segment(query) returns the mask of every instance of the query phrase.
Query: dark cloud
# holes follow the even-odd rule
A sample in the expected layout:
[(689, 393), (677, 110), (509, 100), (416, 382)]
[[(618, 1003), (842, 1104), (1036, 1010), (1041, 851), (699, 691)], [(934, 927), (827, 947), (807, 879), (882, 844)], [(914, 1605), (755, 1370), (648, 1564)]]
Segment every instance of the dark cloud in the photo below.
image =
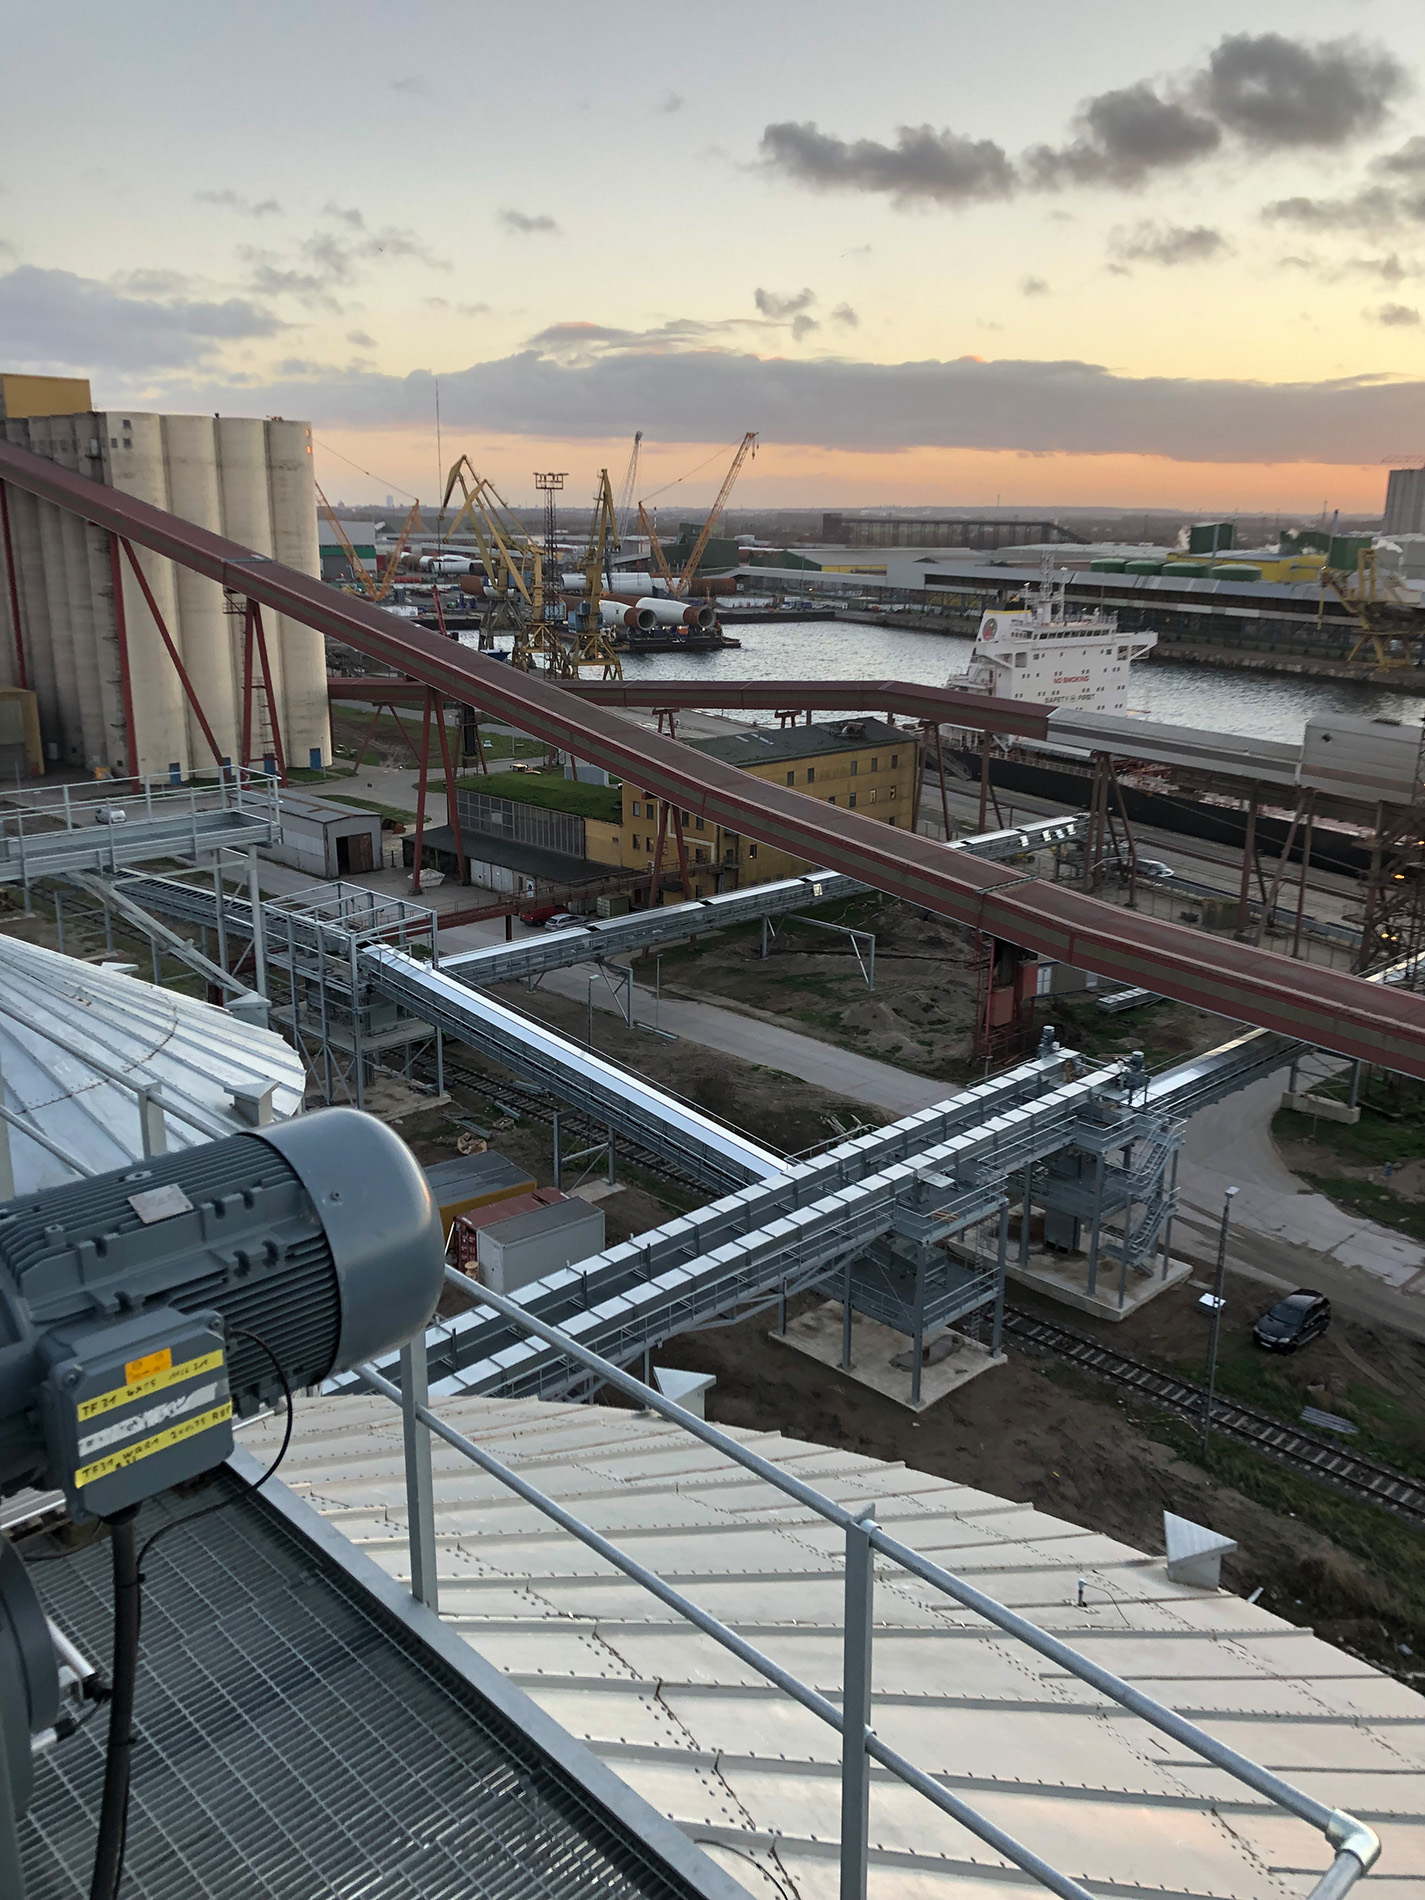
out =
[(682, 110), (686, 102), (683, 96), (673, 91), (668, 91), (661, 98), (658, 105), (658, 111), (663, 114), (672, 114)]
[(245, 215), (257, 218), (282, 214), (282, 205), (272, 196), (255, 203), (232, 189), (202, 191), (195, 193), (195, 201), (219, 207), (233, 209)]
[(1227, 129), (1253, 146), (1274, 150), (1297, 147), (1338, 148), (1380, 128), (1390, 107), (1409, 87), (1405, 69), (1392, 53), (1346, 38), (1313, 44), (1269, 33), (1227, 35), (1214, 50), (1194, 90), (1205, 108)]
[(354, 346), (366, 349), (376, 348), (375, 339), (364, 331), (357, 329), (347, 333), (346, 341)]
[(512, 208), (503, 208), (496, 213), (498, 221), (508, 233), (519, 235), (556, 234), (560, 228), (555, 219), (547, 214), (528, 214)]
[(1372, 169), (1388, 176), (1425, 180), (1425, 136), (1415, 135), (1395, 152), (1382, 156), (1373, 162)]
[(1262, 214), (1269, 222), (1288, 223), (1318, 231), (1386, 232), (1425, 225), (1425, 137), (1416, 135), (1397, 150), (1373, 159), (1367, 170), (1380, 182), (1362, 184), (1352, 191), (1333, 197), (1295, 196), (1268, 204)]
[(1050, 291), (1050, 285), (1043, 277), (1030, 274), (1021, 278), (1018, 286), (1020, 293), (1026, 297), (1035, 297), (1047, 295)]
[(1231, 248), (1225, 236), (1214, 228), (1201, 225), (1186, 227), (1144, 221), (1130, 228), (1115, 230), (1110, 236), (1110, 252), (1120, 263), (1145, 262), (1167, 266), (1206, 261), (1221, 256)]
[[(439, 377), (446, 426), (533, 438), (611, 440), (627, 435), (633, 417), (653, 440), (700, 443), (725, 440), (729, 415), (757, 417), (766, 442), (892, 452), (916, 446), (1086, 455), (1141, 454), (1192, 462), (1375, 464), (1383, 441), (1425, 436), (1425, 382), (1370, 376), (1281, 384), (1226, 378), (1130, 378), (1082, 361), (933, 361), (887, 364), (831, 359), (773, 359), (705, 345), (687, 349), (589, 348), (577, 363), (539, 347)], [(427, 427), (433, 404), (433, 378), (423, 371), (403, 378), (360, 373), (287, 388), (280, 382), (249, 387), (244, 398), (256, 410), (310, 414), (328, 428)], [(221, 389), (188, 382), (182, 400), (194, 408), (223, 406)]]
[(404, 94), (418, 96), (429, 96), (431, 89), (428, 81), (422, 74), (410, 74), (390, 79), (389, 83), (392, 90)]
[(990, 140), (973, 140), (927, 125), (899, 128), (894, 146), (867, 139), (848, 142), (821, 132), (814, 123), (787, 122), (767, 125), (759, 145), (765, 166), (800, 184), (823, 189), (853, 190), (887, 194), (901, 207), (917, 203), (953, 204), (1007, 198), (1016, 186), (1015, 172), (1002, 147)]
[(412, 260), (434, 270), (452, 270), (451, 262), (435, 254), (412, 230), (396, 227), (370, 228), (360, 209), (328, 203), (322, 213), (345, 227), (340, 232), (317, 231), (284, 254), (242, 246), (238, 255), (249, 271), (249, 285), (257, 294), (269, 298), (291, 298), (308, 306), (341, 314), (343, 307), (339, 293), (359, 283), (364, 266), (378, 261)]
[(775, 321), (786, 321), (805, 311), (816, 302), (816, 293), (808, 287), (796, 293), (780, 294), (758, 287), (754, 293), (754, 301), (757, 309), (764, 316)]
[(1422, 320), (1418, 308), (1396, 303), (1387, 303), (1370, 312), (1364, 313), (1372, 320), (1386, 327), (1409, 327), (1418, 326)]
[(1147, 79), (1088, 98), (1077, 110), (1066, 143), (1035, 145), (1016, 163), (994, 139), (972, 139), (947, 128), (901, 126), (892, 145), (872, 139), (846, 140), (807, 121), (767, 124), (759, 146), (763, 168), (808, 187), (890, 195), (897, 206), (961, 204), (1008, 197), (1020, 189), (1054, 190), (1073, 185), (1133, 189), (1155, 175), (1202, 161), (1220, 150), (1228, 136), (1257, 151), (1342, 147), (1377, 130), (1410, 82), (1395, 55), (1351, 37), (1316, 43), (1269, 33), (1225, 35), (1203, 65), (1160, 85)]
[(846, 302), (842, 302), (831, 311), (831, 322), (848, 329), (859, 327), (860, 319), (856, 310)]
[(245, 298), (211, 302), (174, 298), (164, 301), (127, 296), (110, 286), (63, 271), (22, 266), (0, 277), (0, 329), (9, 363), (44, 369), (92, 368), (145, 372), (207, 367), (225, 343), (272, 337), (288, 326)]
[(1025, 166), (1033, 183), (1050, 189), (1068, 183), (1134, 187), (1157, 171), (1179, 167), (1210, 155), (1221, 144), (1221, 130), (1213, 121), (1176, 100), (1162, 98), (1147, 81), (1090, 98), (1076, 116), (1076, 135), (1069, 145), (1056, 149), (1041, 145), (1026, 154)]

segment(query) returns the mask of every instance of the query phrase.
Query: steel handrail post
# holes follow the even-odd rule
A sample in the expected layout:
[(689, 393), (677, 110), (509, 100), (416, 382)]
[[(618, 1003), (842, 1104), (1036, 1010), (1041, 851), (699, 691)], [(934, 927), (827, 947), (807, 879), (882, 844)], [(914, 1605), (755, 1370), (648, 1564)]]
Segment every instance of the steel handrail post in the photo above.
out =
[(401, 1350), (400, 1404), (402, 1413), (412, 1597), (438, 1613), (438, 1578), (430, 1433), (418, 1415), (428, 1404), (428, 1373), (426, 1353), (409, 1342)]
[(875, 1556), (869, 1533), (875, 1523), (869, 1514), (846, 1530), (844, 1586), (840, 1874), (840, 1900), (866, 1900), (869, 1835), (869, 1794), (870, 1760), (867, 1749), (871, 1726), (874, 1566)]

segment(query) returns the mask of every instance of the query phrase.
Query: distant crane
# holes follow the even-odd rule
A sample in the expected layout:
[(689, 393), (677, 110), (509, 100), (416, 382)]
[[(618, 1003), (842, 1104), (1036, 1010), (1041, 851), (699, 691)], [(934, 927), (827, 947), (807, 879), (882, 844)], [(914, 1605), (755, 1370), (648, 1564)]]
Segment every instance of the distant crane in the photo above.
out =
[(754, 455), (758, 437), (757, 432), (748, 431), (744, 436), (733, 456), (732, 463), (680, 574), (675, 581), (669, 573), (667, 561), (648, 520), (646, 512), (640, 503), (640, 528), (650, 535), (651, 547), (672, 593), (678, 597), (685, 597), (743, 466), (749, 455)]
[(629, 459), (621, 487), (615, 512), (615, 530), (613, 551), (621, 551), (623, 541), (628, 536), (638, 471), (643, 434), (642, 430), (635, 432)]
[(623, 678), (622, 664), (615, 649), (613, 630), (602, 625), (603, 576), (610, 549), (617, 537), (617, 517), (607, 469), (601, 469), (595, 497), (588, 542), (583, 561), (586, 584), (582, 623), (576, 632), (570, 664), (573, 677), (581, 677), (584, 668), (598, 668), (604, 680), (618, 680)]
[(315, 486), (321, 508), (334, 530), (351, 567), (353, 578), (372, 602), (379, 604), (387, 599), (397, 578), (401, 560), (412, 532), (418, 530), (421, 524), (420, 505), (418, 501), (413, 504), (395, 547), (388, 556), (384, 572), (379, 577), (371, 574), (356, 552), (342, 524), (319, 486)]

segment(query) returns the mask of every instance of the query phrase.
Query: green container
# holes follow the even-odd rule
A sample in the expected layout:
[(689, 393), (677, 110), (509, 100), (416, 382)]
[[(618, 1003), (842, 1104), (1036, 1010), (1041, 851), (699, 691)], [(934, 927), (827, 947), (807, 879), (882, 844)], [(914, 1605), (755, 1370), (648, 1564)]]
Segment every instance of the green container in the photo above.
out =
[(1172, 561), (1161, 570), (1167, 575), (1179, 578), (1206, 578), (1212, 569), (1209, 563), (1186, 560)]
[(1233, 549), (1235, 545), (1235, 523), (1228, 521), (1194, 523), (1189, 530), (1188, 552), (1195, 555), (1205, 555)]
[(1262, 568), (1244, 563), (1217, 563), (1212, 565), (1210, 572), (1211, 578), (1242, 581), (1262, 581)]
[(1360, 551), (1372, 546), (1372, 537), (1368, 535), (1334, 535), (1330, 539), (1327, 555), (1327, 566), (1338, 572), (1355, 573), (1357, 569), (1357, 556)]
[(1129, 559), (1123, 565), (1123, 571), (1130, 574), (1143, 575), (1156, 575), (1163, 572), (1163, 562), (1149, 559)]
[(1125, 557), (1105, 557), (1091, 560), (1089, 567), (1091, 572), (1108, 573), (1121, 573), (1125, 570), (1126, 562)]

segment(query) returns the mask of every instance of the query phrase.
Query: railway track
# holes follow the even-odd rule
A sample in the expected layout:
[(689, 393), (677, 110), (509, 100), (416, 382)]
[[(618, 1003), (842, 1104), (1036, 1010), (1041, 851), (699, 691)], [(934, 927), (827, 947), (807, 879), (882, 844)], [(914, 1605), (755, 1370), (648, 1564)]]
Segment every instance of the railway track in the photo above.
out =
[[(1425, 1484), (1229, 1397), (1216, 1395), (1213, 1402), (1213, 1430), (1355, 1499), (1381, 1505), (1417, 1527), (1425, 1528)], [(1020, 1342), (1133, 1393), (1151, 1403), (1201, 1422), (1206, 1402), (1206, 1387), (1118, 1353), (1090, 1336), (1008, 1307), (1004, 1319), (1006, 1331)]]

